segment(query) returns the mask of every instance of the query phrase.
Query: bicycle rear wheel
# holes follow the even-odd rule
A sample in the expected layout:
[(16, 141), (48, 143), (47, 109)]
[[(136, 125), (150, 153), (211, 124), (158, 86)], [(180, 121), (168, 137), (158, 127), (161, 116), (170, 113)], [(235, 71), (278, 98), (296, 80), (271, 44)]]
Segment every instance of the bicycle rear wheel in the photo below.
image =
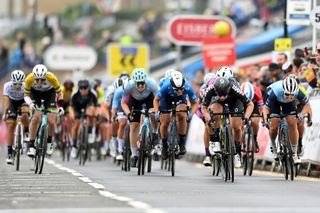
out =
[(176, 157), (175, 147), (173, 146), (169, 149), (171, 150), (170, 153), (170, 159), (171, 175), (174, 176), (175, 176), (175, 157), (176, 159), (175, 155)]
[(130, 136), (129, 138), (130, 131), (130, 127), (128, 124), (125, 129), (125, 140), (124, 155), (124, 159), (123, 163), (124, 171), (130, 171), (130, 159), (131, 155), (130, 142)]
[(293, 181), (295, 176), (295, 167), (292, 155), (293, 155), (290, 142), (288, 135), (288, 133), (286, 130), (285, 133), (287, 140), (285, 140), (285, 146), (287, 151), (287, 155), (286, 159), (287, 161), (288, 175), (290, 176), (290, 180)]
[(243, 137), (242, 152), (243, 150), (242, 154), (243, 170), (243, 175), (245, 176), (247, 175), (248, 165), (249, 150), (248, 145), (249, 147), (250, 140), (248, 143), (248, 136), (249, 138), (248, 130), (247, 126), (244, 131)]
[(147, 131), (145, 126), (143, 126), (141, 130), (140, 145), (138, 163), (138, 175), (144, 175), (146, 153), (147, 139), (147, 134), (146, 136)]

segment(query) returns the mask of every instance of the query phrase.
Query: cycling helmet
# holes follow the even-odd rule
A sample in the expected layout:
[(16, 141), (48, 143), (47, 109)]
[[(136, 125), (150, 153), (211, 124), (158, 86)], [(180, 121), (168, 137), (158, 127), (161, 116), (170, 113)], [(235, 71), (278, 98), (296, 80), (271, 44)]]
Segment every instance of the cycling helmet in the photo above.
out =
[(32, 72), (36, 80), (37, 79), (45, 79), (47, 75), (48, 71), (45, 65), (41, 64), (37, 64), (33, 69)]
[(14, 70), (11, 74), (11, 81), (14, 83), (23, 83), (25, 79), (25, 75), (23, 71), (19, 70)]
[(298, 88), (298, 84), (296, 78), (291, 75), (290, 75), (284, 79), (283, 82), (282, 86), (283, 88), (284, 93), (289, 95), (293, 95), (297, 92)]
[(176, 89), (179, 89), (183, 87), (185, 83), (185, 80), (182, 74), (183, 73), (181, 73), (177, 71), (175, 71), (172, 75), (171, 73), (171, 77), (170, 82), (172, 87)]
[(207, 73), (204, 77), (204, 83), (207, 83), (211, 78), (215, 77), (215, 74), (211, 72)]
[(120, 78), (118, 78), (114, 80), (113, 85), (115, 89), (116, 89), (122, 86), (123, 84), (123, 80)]
[(254, 96), (254, 89), (253, 85), (249, 82), (248, 81), (241, 84), (241, 90), (246, 96), (249, 100), (253, 100)]
[(289, 62), (287, 62), (283, 64), (281, 68), (282, 68), (283, 72), (286, 73), (291, 72), (293, 68), (292, 64)]
[(87, 80), (80, 80), (78, 83), (78, 87), (80, 88), (81, 87), (85, 87), (89, 88), (90, 86), (89, 81)]
[(178, 72), (177, 71), (173, 69), (170, 69), (166, 71), (165, 74), (165, 78), (170, 77), (174, 72)]
[(65, 80), (63, 84), (64, 87), (70, 89), (72, 89), (74, 86), (74, 84), (72, 80)]
[(135, 80), (133, 81), (137, 83), (138, 82), (144, 82), (146, 80), (147, 76), (147, 74), (144, 68), (136, 68), (133, 70), (132, 79)]
[(126, 78), (122, 80), (122, 88), (125, 89), (129, 82), (129, 78)]
[(124, 79), (125, 78), (131, 79), (130, 78), (130, 76), (127, 71), (125, 71), (121, 73), (119, 77), (120, 78)]
[(222, 67), (217, 70), (217, 76), (219, 77), (223, 77), (228, 79), (232, 77), (233, 77), (233, 72), (231, 68), (226, 66), (224, 66)]
[(217, 78), (214, 84), (214, 88), (217, 95), (220, 96), (227, 96), (230, 90), (231, 85), (228, 79), (223, 77), (218, 77), (220, 78)]

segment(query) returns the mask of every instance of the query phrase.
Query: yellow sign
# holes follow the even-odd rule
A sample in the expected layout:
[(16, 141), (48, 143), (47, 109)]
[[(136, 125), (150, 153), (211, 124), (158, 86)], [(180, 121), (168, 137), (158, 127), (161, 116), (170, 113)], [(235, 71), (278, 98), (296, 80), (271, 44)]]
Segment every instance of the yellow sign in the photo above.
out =
[(142, 68), (149, 69), (149, 46), (144, 43), (134, 43), (129, 45), (125, 45), (117, 43), (112, 43), (108, 45), (108, 52), (107, 50), (108, 58), (107, 64), (108, 68), (108, 74), (110, 78), (115, 78), (125, 71), (131, 75), (134, 68)]
[(274, 45), (274, 50), (277, 51), (291, 51), (292, 45), (292, 39), (290, 38), (277, 38), (276, 40), (275, 38)]

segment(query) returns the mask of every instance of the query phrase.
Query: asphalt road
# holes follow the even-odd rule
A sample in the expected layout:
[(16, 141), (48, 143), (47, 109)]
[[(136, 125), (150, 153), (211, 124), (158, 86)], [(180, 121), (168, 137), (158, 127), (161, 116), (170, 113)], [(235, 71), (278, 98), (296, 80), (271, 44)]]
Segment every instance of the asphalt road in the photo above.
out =
[(45, 165), (44, 174), (36, 175), (32, 172), (33, 162), (29, 159), (23, 158), (21, 171), (16, 172), (12, 166), (7, 166), (4, 162), (4, 150), (0, 154), (1, 158), (0, 171), (0, 212), (114, 212), (146, 212), (150, 213), (179, 212), (320, 212), (320, 182), (316, 179), (303, 178), (292, 181), (285, 181), (283, 175), (254, 171), (253, 177), (245, 177), (241, 175), (241, 170), (237, 171), (235, 183), (225, 182), (219, 177), (210, 176), (210, 170), (199, 164), (195, 164), (180, 160), (176, 165), (176, 177), (171, 177), (170, 173), (161, 170), (158, 163), (153, 164), (153, 172), (139, 177), (135, 168), (130, 172), (124, 172), (109, 160), (88, 162), (87, 166), (79, 166), (77, 161), (62, 162), (57, 152)]

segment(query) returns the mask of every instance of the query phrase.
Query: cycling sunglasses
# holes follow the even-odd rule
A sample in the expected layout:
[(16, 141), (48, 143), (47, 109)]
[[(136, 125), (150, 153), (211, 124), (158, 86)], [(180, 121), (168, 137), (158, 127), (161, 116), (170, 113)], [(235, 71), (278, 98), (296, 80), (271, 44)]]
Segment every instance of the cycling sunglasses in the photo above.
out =
[(184, 89), (184, 87), (180, 87), (182, 88), (173, 88), (174, 91), (183, 91)]
[(289, 97), (293, 97), (294, 95), (295, 94), (284, 93), (284, 96)]
[(90, 88), (87, 86), (80, 86), (79, 88), (80, 90), (84, 90)]
[(24, 83), (13, 83), (14, 86), (19, 85), (20, 86)]
[(47, 79), (35, 79), (36, 82), (43, 82)]
[(142, 86), (146, 85), (145, 84), (145, 82), (137, 82), (136, 85), (137, 87)]

